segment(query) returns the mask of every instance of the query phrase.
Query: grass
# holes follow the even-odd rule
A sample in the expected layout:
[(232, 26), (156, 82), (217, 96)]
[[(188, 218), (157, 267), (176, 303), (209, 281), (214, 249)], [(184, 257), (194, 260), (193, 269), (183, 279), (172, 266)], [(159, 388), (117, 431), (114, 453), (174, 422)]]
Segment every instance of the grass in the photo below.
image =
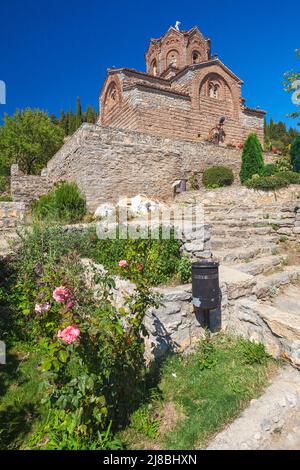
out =
[(18, 345), (7, 354), (7, 365), (0, 365), (0, 450), (9, 450), (22, 448), (28, 436), (42, 416), (42, 412), (40, 402), (42, 397), (40, 390), (40, 376), (37, 365), (39, 359), (37, 353), (31, 353), (25, 349), (23, 345)]
[[(131, 416), (131, 421), (128, 427), (116, 436), (130, 449), (186, 449), (196, 449), (205, 447), (209, 439), (237, 416), (250, 400), (261, 395), (276, 367), (276, 363), (266, 354), (262, 345), (257, 345), (241, 339), (234, 339), (221, 332), (211, 340), (207, 340), (201, 343), (196, 352), (188, 356), (175, 355), (168, 357), (161, 366), (158, 376), (155, 368), (155, 379), (151, 382), (140, 405)], [(22, 449), (31, 448), (30, 440), (32, 435), (46, 419), (46, 412), (41, 403), (42, 393), (40, 389), (39, 358), (38, 350), (31, 352), (21, 344), (17, 344), (8, 354), (7, 365), (0, 367), (0, 450)]]
[(221, 334), (211, 341), (203, 343), (197, 352), (187, 357), (177, 356), (170, 357), (163, 366), (161, 373), (161, 378), (158, 389), (162, 398), (154, 400), (147, 405), (143, 405), (142, 411), (136, 410), (135, 416), (127, 430), (122, 433), (122, 438), (129, 448), (138, 449), (142, 448), (147, 449), (189, 450), (203, 448), (211, 437), (228, 423), (232, 421), (251, 400), (260, 396), (267, 384), (270, 376), (276, 367), (274, 361), (267, 356), (262, 345), (257, 345), (241, 339), (236, 340)]

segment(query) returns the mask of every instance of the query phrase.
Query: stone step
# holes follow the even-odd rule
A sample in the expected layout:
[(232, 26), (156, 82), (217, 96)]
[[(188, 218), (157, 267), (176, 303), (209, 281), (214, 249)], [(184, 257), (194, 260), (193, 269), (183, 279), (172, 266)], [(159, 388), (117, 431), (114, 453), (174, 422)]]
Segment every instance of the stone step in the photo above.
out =
[(245, 247), (241, 247), (232, 249), (214, 250), (213, 253), (213, 257), (221, 263), (226, 264), (230, 264), (239, 263), (244, 260), (253, 260), (253, 258), (274, 255), (276, 255), (278, 247), (274, 244), (267, 245), (269, 246), (256, 244)]
[(255, 235), (256, 236), (263, 236), (271, 234), (275, 235), (276, 231), (271, 227), (273, 226), (260, 227), (246, 226), (241, 228), (237, 227), (223, 226), (218, 226), (212, 225), (211, 232), (212, 237), (220, 238), (221, 237), (246, 237)]
[(205, 219), (205, 223), (210, 225), (214, 227), (247, 227), (260, 228), (276, 226), (282, 227), (287, 226), (293, 226), (295, 222), (294, 219), (270, 219), (266, 220), (262, 219), (248, 220), (246, 217), (244, 220), (234, 219), (226, 220), (228, 219), (220, 220), (212, 220), (206, 217)]
[(279, 293), (279, 295), (275, 297), (272, 301), (273, 306), (283, 311), (296, 314), (300, 317), (300, 291), (298, 285), (291, 285), (283, 289), (283, 291)]
[[(266, 331), (261, 337), (261, 341), (269, 345), (271, 354), (272, 352), (272, 342), (274, 347), (276, 341), (279, 348), (286, 345), (281, 340), (285, 340), (289, 341), (291, 347), (293, 342), (300, 341), (300, 315), (279, 309), (273, 305), (264, 302), (254, 301), (247, 299), (240, 299), (237, 303), (237, 309), (238, 319), (252, 325), (260, 326), (263, 328), (266, 323), (274, 337), (269, 337)], [(273, 350), (273, 355), (278, 357), (278, 351), (276, 347)]]
[(300, 265), (285, 266), (281, 271), (268, 275), (261, 274), (256, 277), (257, 283), (256, 287), (254, 291), (258, 298), (263, 299), (275, 297), (278, 293), (278, 289), (283, 286), (286, 285), (300, 277)]
[[(246, 237), (235, 237), (217, 238), (213, 237), (211, 241), (211, 248), (213, 251), (216, 250), (221, 250), (225, 249), (238, 248), (243, 246), (247, 247), (249, 244), (249, 238), (248, 236)], [(274, 243), (277, 241), (278, 237), (277, 235), (273, 236), (261, 236), (260, 239), (260, 244), (264, 244), (266, 245)]]
[(242, 263), (235, 265), (235, 268), (245, 273), (250, 274), (254, 276), (258, 276), (259, 274), (266, 273), (271, 270), (281, 265), (288, 259), (288, 255), (278, 255), (276, 256), (270, 256), (259, 258), (247, 263)]
[(249, 274), (244, 273), (232, 266), (220, 265), (219, 271), (219, 275), (221, 291), (223, 286), (226, 286), (226, 295), (228, 300), (235, 300), (239, 298), (247, 296), (251, 296), (256, 285), (256, 278)]
[(230, 215), (209, 215), (204, 212), (204, 218), (206, 223), (213, 223), (218, 224), (216, 223), (237, 222), (246, 222), (249, 224), (257, 224), (270, 225), (280, 223), (282, 224), (287, 223), (287, 224), (295, 222), (295, 216), (283, 217), (279, 215), (275, 215), (272, 217), (266, 218), (262, 216), (256, 215), (258, 214), (253, 215), (249, 215), (245, 212), (239, 216), (234, 215), (228, 216)]

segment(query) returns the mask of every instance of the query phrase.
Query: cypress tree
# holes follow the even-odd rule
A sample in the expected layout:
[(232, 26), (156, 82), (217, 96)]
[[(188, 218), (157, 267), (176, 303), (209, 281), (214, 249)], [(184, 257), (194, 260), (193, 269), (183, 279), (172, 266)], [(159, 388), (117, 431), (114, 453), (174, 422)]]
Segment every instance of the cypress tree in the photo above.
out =
[(65, 135), (68, 135), (68, 124), (67, 117), (64, 111), (63, 110), (60, 112), (59, 125), (64, 129)]
[(85, 121), (89, 123), (95, 123), (96, 119), (96, 114), (93, 107), (90, 104), (87, 108), (85, 115)]
[(293, 140), (291, 148), (291, 164), (292, 162), (293, 171), (300, 173), (300, 135)]
[(80, 127), (83, 121), (82, 118), (82, 111), (80, 99), (81, 98), (77, 97), (76, 102), (76, 117), (75, 121), (76, 123), (76, 130)]
[(243, 183), (249, 179), (255, 174), (262, 174), (264, 167), (264, 162), (263, 158), (262, 147), (256, 134), (254, 133), (249, 135), (244, 145), (242, 157), (242, 162), (240, 174), (240, 179), (242, 183)]
[(67, 113), (68, 135), (72, 135), (76, 130), (76, 118), (72, 110)]

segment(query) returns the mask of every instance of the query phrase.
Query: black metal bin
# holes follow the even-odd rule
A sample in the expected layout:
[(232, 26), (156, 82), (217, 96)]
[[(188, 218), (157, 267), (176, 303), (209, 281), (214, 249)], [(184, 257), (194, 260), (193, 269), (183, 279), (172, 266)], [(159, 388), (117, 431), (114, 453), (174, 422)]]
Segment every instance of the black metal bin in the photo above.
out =
[(220, 328), (220, 316), (221, 294), (219, 286), (219, 263), (212, 261), (200, 261), (192, 264), (192, 293), (195, 310), (196, 315), (201, 325), (210, 329), (217, 330)]

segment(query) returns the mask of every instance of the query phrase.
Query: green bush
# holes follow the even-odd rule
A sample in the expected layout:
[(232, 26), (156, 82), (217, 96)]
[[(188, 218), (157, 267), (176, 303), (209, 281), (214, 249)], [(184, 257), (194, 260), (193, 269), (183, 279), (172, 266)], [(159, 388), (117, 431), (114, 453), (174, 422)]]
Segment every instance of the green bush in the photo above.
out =
[(0, 195), (0, 202), (11, 202), (13, 200), (11, 196), (4, 195)]
[(280, 171), (291, 171), (293, 170), (291, 162), (291, 157), (289, 156), (284, 156), (277, 158), (275, 164), (279, 172)]
[(6, 192), (8, 190), (9, 186), (9, 178), (7, 176), (1, 175), (0, 176), (0, 193)]
[(278, 172), (279, 171), (277, 166), (274, 164), (267, 164), (266, 166), (265, 164), (262, 174), (262, 176), (271, 176)]
[(220, 187), (229, 186), (234, 182), (234, 176), (233, 171), (229, 168), (221, 166), (217, 166), (208, 169), (204, 171), (202, 180), (203, 184), (206, 188), (216, 188)]
[(254, 174), (262, 175), (264, 167), (264, 162), (263, 158), (262, 147), (256, 134), (253, 133), (249, 135), (244, 145), (242, 157), (242, 162), (240, 174), (240, 179), (242, 183), (250, 179)]
[(296, 137), (292, 143), (291, 150), (291, 161), (293, 169), (294, 172), (300, 173), (300, 136), (298, 137)]
[(75, 223), (80, 221), (86, 213), (86, 205), (85, 198), (83, 197), (75, 183), (68, 183), (64, 182), (57, 186), (47, 194), (43, 196), (37, 201), (34, 202), (32, 206), (32, 211), (34, 219), (62, 223)]
[(288, 186), (290, 184), (300, 184), (300, 175), (297, 173), (289, 171), (282, 172), (278, 172), (271, 176), (263, 176), (255, 175), (249, 180), (244, 183), (248, 188), (257, 189), (268, 190), (277, 189)]
[[(130, 266), (130, 271), (121, 270), (122, 277), (130, 278), (134, 270), (142, 273), (146, 281), (153, 285), (164, 284), (176, 279), (182, 282), (189, 282), (191, 270), (189, 258), (180, 256), (181, 242), (173, 237), (169, 239), (145, 239), (98, 239), (95, 227), (83, 232), (75, 231), (66, 231), (62, 228), (57, 226), (45, 226), (36, 223), (23, 241), (22, 250), (18, 253), (18, 257), (21, 261), (22, 266), (28, 266), (33, 270), (50, 253), (57, 259), (75, 251), (79, 253), (81, 257), (91, 258), (97, 263), (103, 264), (111, 274), (120, 274), (120, 270), (118, 265), (120, 260), (127, 260)], [(34, 290), (34, 286), (30, 286), (29, 290)]]

